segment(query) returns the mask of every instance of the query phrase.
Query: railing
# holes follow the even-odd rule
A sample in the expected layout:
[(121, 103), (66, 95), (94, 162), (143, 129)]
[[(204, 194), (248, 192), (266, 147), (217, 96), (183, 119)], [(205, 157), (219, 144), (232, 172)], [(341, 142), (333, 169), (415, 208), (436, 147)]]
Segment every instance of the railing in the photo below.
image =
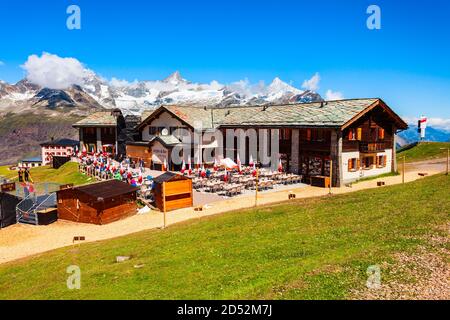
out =
[(31, 193), (25, 198), (17, 204), (16, 209), (16, 221), (19, 223), (26, 223), (31, 224), (38, 225), (38, 211), (44, 209), (50, 208), (56, 206), (56, 193), (48, 194), (44, 196), (38, 196), (34, 193)]
[(36, 206), (37, 201), (37, 197), (35, 193), (30, 193), (29, 195), (25, 197), (22, 201), (17, 204), (16, 209), (16, 219), (17, 223), (23, 222), (27, 223), (38, 224), (37, 217), (32, 211), (32, 207)]
[(389, 143), (385, 142), (376, 142), (372, 143), (360, 142), (359, 144), (360, 152), (380, 152), (384, 151), (389, 147)]

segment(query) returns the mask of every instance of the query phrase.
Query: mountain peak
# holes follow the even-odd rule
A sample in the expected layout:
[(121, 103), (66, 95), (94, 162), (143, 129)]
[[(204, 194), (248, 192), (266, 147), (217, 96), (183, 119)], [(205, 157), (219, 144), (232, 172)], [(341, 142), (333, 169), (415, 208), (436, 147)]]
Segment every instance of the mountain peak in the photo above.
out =
[(185, 83), (188, 82), (184, 79), (182, 77), (179, 71), (178, 70), (176, 71), (163, 80), (163, 82), (164, 82), (176, 85), (181, 83)]
[(278, 77), (275, 77), (271, 83), (268, 87), (270, 93), (281, 92), (289, 92), (293, 93), (298, 94), (302, 93), (302, 91), (290, 85), (283, 81)]

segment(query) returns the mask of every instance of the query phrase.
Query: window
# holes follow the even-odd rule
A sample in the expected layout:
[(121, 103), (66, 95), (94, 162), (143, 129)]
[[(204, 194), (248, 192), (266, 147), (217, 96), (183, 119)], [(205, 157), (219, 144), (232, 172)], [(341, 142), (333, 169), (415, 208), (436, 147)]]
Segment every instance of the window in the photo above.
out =
[(165, 129), (165, 127), (149, 127), (149, 134), (152, 135), (160, 135), (163, 129)]
[(348, 140), (353, 141), (357, 141), (355, 140), (361, 141), (362, 139), (362, 128), (350, 128), (348, 134)]
[(374, 157), (372, 156), (367, 156), (369, 157), (364, 157), (362, 162), (363, 166), (363, 169), (371, 169), (373, 167), (374, 163)]
[(348, 134), (348, 140), (351, 141), (355, 141), (356, 139), (356, 129), (354, 128), (350, 128)]
[(353, 158), (348, 160), (348, 170), (349, 172), (353, 172), (359, 170), (360, 164), (360, 160), (357, 158)]
[(291, 134), (292, 130), (290, 129), (281, 129), (280, 132), (280, 140), (291, 140)]
[(95, 128), (89, 127), (90, 128), (85, 128), (85, 131), (86, 135), (94, 135), (95, 133)]
[(384, 128), (378, 128), (378, 139), (380, 140), (384, 140), (385, 136), (385, 132)]
[(357, 134), (356, 139), (359, 141), (363, 140), (362, 139), (362, 128), (357, 128)]
[(376, 159), (376, 166), (379, 168), (386, 167), (387, 158), (386, 155), (380, 155), (382, 156), (377, 156)]

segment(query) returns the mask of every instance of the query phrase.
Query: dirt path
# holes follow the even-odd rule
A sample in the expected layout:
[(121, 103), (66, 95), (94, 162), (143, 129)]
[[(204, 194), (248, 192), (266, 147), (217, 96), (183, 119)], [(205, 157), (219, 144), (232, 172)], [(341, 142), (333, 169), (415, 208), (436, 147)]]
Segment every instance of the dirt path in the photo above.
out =
[[(0, 264), (58, 248), (71, 245), (74, 236), (86, 236), (86, 242), (102, 240), (150, 229), (161, 227), (163, 220), (162, 213), (154, 211), (148, 214), (133, 216), (124, 220), (102, 226), (83, 224), (60, 220), (50, 226), (31, 226), (19, 224), (0, 230)], [(201, 211), (196, 211), (192, 208), (180, 209), (167, 214), (167, 225), (171, 225), (179, 222), (234, 210), (254, 207), (256, 197), (252, 194), (209, 203), (208, 208)], [(329, 194), (327, 189), (308, 186), (296, 187), (285, 188), (281, 191), (273, 192), (261, 192), (258, 197), (258, 205), (270, 204), (288, 200), (288, 194), (293, 193), (299, 198), (307, 198)], [(405, 182), (413, 181), (422, 178), (417, 174), (424, 171), (430, 175), (445, 171), (445, 161), (441, 162), (435, 160), (426, 163), (422, 162), (414, 164), (408, 164)], [(370, 180), (357, 183), (350, 187), (333, 188), (333, 194), (347, 193), (377, 187), (376, 180)], [(387, 186), (402, 183), (401, 175), (383, 178)]]

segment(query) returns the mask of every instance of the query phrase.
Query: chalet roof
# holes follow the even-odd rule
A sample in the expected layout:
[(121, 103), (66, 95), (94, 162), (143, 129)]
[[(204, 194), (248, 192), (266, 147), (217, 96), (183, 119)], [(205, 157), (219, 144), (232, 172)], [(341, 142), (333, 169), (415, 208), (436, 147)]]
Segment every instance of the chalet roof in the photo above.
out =
[(79, 141), (70, 139), (56, 139), (58, 140), (53, 140), (45, 142), (40, 144), (40, 146), (49, 146), (47, 145), (56, 146), (75, 146), (79, 145)]
[(257, 125), (266, 126), (281, 126), (285, 125), (300, 126), (310, 126), (339, 127), (343, 125), (348, 121), (365, 109), (369, 107), (377, 101), (377, 99), (357, 99), (355, 100), (345, 100), (322, 102), (267, 106), (251, 107), (247, 110), (236, 110), (230, 109), (216, 118), (219, 125), (238, 125), (253, 126)]
[(91, 114), (85, 118), (77, 122), (72, 126), (75, 127), (90, 127), (94, 126), (99, 127), (106, 127), (115, 126), (117, 125), (117, 121), (115, 117), (112, 112), (114, 111), (112, 110), (108, 110), (104, 111), (99, 111)]
[(159, 140), (160, 141), (165, 145), (176, 145), (181, 143), (181, 141), (177, 138), (175, 136), (171, 135), (163, 136), (165, 135), (160, 135), (155, 137), (155, 140)]
[[(146, 117), (140, 125), (140, 128), (154, 116), (165, 110), (171, 113), (178, 118), (191, 127), (195, 127), (196, 120), (201, 123), (203, 129), (213, 129), (222, 126), (293, 126), (316, 127), (341, 127), (362, 113), (377, 105), (382, 105), (388, 108), (381, 99), (373, 98), (367, 99), (352, 99), (320, 102), (261, 106), (252, 106), (220, 108), (206, 108), (187, 106), (162, 106)], [(395, 118), (401, 128), (407, 125), (390, 109), (391, 113)]]
[(105, 199), (127, 194), (138, 191), (139, 189), (128, 184), (117, 180), (110, 180), (106, 181), (82, 186), (76, 187), (73, 189), (86, 194), (91, 197), (96, 199), (101, 198)]
[(183, 180), (190, 179), (180, 174), (179, 174), (171, 172), (166, 172), (153, 179), (154, 182), (158, 184), (165, 182), (167, 182), (173, 180)]

